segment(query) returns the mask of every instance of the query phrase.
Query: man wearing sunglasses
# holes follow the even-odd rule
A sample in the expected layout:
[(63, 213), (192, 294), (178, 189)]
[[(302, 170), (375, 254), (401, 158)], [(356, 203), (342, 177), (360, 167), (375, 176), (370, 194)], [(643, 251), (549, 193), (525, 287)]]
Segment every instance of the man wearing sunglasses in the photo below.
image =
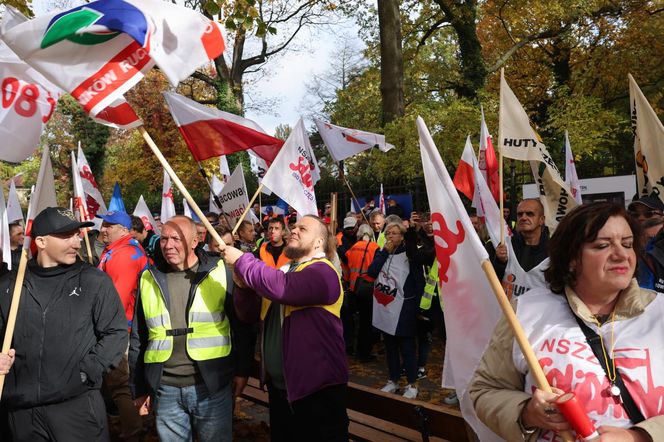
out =
[(629, 214), (634, 218), (644, 227), (644, 223), (648, 220), (653, 219), (660, 219), (664, 218), (664, 204), (658, 197), (653, 195), (654, 196), (645, 196), (631, 202), (628, 207)]

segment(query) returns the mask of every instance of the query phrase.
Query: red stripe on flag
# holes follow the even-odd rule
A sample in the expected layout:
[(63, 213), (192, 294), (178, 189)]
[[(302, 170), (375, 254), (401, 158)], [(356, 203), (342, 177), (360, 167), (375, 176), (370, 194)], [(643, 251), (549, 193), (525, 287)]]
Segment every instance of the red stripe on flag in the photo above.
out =
[(499, 201), (499, 179), (498, 162), (492, 142), (492, 138), (488, 136), (486, 141), (485, 162), (486, 167), (487, 183), (492, 195), (496, 201)]
[(138, 43), (133, 41), (95, 73), (89, 77), (70, 93), (81, 105), (88, 114), (98, 103), (112, 94), (124, 84), (136, 75), (150, 62), (149, 47), (144, 48)]
[(466, 197), (472, 201), (473, 199), (475, 187), (473, 169), (471, 165), (460, 159), (459, 164), (454, 177), (453, 182), (457, 190), (464, 194)]
[(283, 145), (284, 141), (270, 136), (230, 121), (221, 119), (210, 119), (193, 122), (179, 127), (180, 131), (195, 159), (199, 161), (244, 150), (253, 149), (256, 154), (265, 160), (268, 164), (272, 162)]
[(126, 126), (136, 122), (140, 119), (130, 105), (126, 102), (112, 108), (111, 106), (107, 107), (97, 114), (95, 118), (109, 122), (121, 126)]

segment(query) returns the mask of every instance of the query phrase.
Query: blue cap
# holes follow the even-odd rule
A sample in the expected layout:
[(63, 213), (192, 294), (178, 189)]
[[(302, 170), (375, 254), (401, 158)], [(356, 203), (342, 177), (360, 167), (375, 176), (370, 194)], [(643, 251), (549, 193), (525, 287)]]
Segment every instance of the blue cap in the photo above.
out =
[(103, 215), (96, 215), (97, 217), (110, 224), (118, 224), (130, 229), (132, 228), (132, 224), (131, 217), (126, 212), (118, 211), (110, 211)]

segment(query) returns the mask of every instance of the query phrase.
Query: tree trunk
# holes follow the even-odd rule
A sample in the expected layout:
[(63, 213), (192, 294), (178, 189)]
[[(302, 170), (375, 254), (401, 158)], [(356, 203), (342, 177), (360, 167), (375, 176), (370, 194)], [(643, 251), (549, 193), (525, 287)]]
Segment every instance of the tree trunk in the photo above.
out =
[(459, 96), (473, 99), (477, 97), (477, 92), (486, 84), (487, 70), (483, 57), (481, 44), (478, 37), (476, 20), (477, 10), (477, 0), (469, 0), (462, 2), (447, 0), (435, 0), (441, 9), (457, 35), (460, 57), (460, 65), (462, 77), (461, 83), (456, 86), (455, 90)]
[(377, 0), (378, 8), (380, 39), (381, 65), (381, 94), (382, 100), (383, 126), (399, 117), (404, 115), (403, 81), (403, 61), (399, 6), (399, 0)]

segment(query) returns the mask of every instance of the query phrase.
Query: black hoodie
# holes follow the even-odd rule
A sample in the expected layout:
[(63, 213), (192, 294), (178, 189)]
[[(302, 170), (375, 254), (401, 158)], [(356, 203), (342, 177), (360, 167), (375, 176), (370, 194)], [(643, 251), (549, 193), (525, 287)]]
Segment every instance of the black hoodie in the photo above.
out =
[[(126, 317), (116, 290), (110, 278), (103, 272), (79, 260), (72, 265), (49, 268), (39, 267), (34, 259), (27, 264), (12, 346), (16, 351), (15, 361), (5, 381), (2, 402), (11, 410), (61, 402), (79, 395), (90, 389), (100, 389), (103, 375), (118, 363), (127, 347)], [(14, 271), (0, 277), (0, 329), (4, 336), (16, 275)]]

